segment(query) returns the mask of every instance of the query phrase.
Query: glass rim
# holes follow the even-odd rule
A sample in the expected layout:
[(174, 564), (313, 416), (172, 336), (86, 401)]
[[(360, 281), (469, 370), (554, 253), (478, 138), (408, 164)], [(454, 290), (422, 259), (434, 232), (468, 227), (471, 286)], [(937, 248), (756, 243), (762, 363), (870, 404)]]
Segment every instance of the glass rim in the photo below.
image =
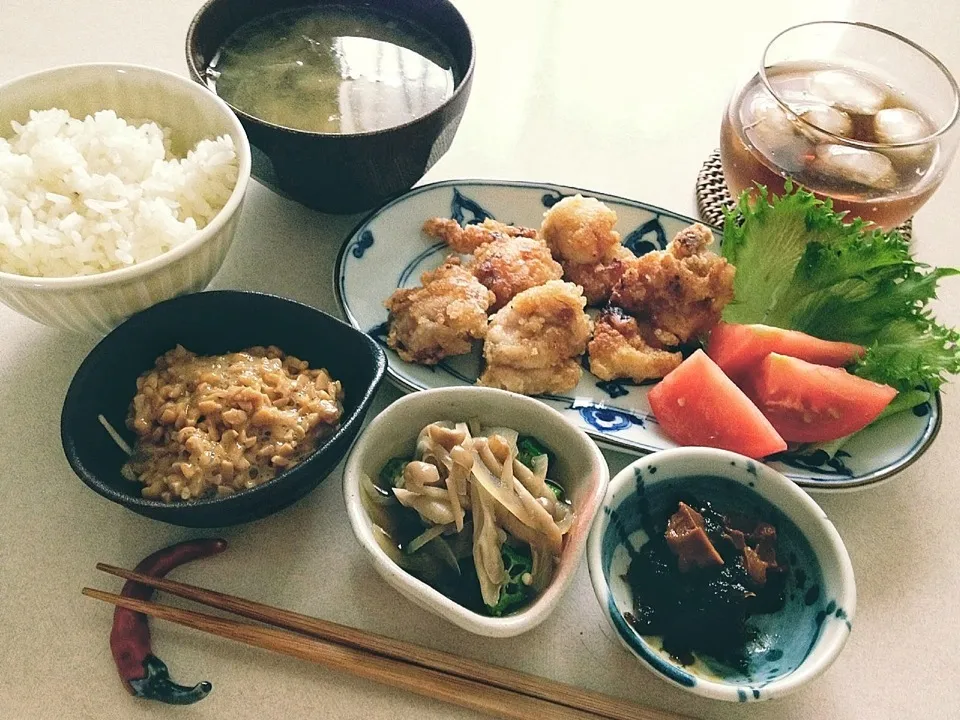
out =
[[(950, 131), (957, 123), (960, 113), (960, 87), (950, 71), (937, 57), (917, 43), (891, 30), (865, 22), (837, 20), (818, 20), (793, 25), (779, 32), (767, 43), (762, 55), (758, 74), (764, 86), (780, 107), (788, 113), (790, 118), (845, 145), (856, 147), (874, 149), (887, 149), (908, 148), (926, 144)], [(916, 50), (929, 60), (942, 74), (947, 80), (953, 92), (953, 107), (950, 117), (938, 128), (924, 137), (916, 140), (896, 143), (882, 143), (858, 140), (833, 133), (801, 117), (772, 87), (768, 78), (766, 60), (772, 46), (786, 34), (799, 29), (819, 25), (850, 26), (878, 32), (891, 37)]]

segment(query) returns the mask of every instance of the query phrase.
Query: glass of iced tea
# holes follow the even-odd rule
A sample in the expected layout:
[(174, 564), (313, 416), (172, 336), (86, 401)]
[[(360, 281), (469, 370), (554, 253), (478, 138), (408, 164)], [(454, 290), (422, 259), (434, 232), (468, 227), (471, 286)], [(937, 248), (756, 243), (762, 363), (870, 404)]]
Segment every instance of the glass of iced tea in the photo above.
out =
[(891, 229), (913, 215), (940, 185), (955, 153), (960, 131), (960, 93), (956, 82), (942, 62), (915, 43), (888, 30), (863, 23), (824, 21), (794, 26), (778, 34), (767, 46), (758, 72), (735, 93), (724, 114), (721, 129), (721, 157), (726, 184), (734, 198), (757, 182), (780, 194), (787, 178), (824, 198), (832, 199), (835, 209)]

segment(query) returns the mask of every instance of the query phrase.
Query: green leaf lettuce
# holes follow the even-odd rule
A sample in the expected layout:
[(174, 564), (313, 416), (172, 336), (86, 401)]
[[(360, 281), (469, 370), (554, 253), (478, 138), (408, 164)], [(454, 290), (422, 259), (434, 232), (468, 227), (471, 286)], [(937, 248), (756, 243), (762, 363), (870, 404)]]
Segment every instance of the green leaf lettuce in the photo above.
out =
[(800, 331), (825, 339), (866, 345), (868, 354), (851, 369), (859, 376), (897, 388), (902, 393), (914, 390), (937, 391), (948, 374), (960, 373), (960, 334), (935, 322), (928, 307), (940, 279), (960, 272), (950, 268), (931, 268), (913, 259), (907, 242), (897, 233), (872, 229), (859, 219), (847, 225), (828, 201), (821, 201), (802, 189), (793, 190), (789, 184), (783, 197), (769, 195), (764, 187), (742, 195), (736, 209), (725, 217), (722, 253), (736, 267), (735, 300), (725, 310), (723, 320), (733, 323), (760, 323)]

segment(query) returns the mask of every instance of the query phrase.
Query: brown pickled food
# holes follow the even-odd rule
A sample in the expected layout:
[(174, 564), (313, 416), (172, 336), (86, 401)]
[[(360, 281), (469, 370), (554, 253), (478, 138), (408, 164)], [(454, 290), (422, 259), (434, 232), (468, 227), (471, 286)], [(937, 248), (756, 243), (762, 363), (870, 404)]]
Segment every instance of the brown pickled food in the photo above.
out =
[(696, 653), (702, 653), (733, 667), (745, 667), (745, 652), (753, 631), (747, 620), (753, 615), (772, 613), (783, 607), (787, 567), (777, 556), (777, 534), (775, 526), (757, 519), (719, 512), (709, 502), (680, 501), (672, 515), (649, 528), (649, 540), (632, 559), (626, 577), (633, 594), (633, 612), (625, 614), (627, 620), (641, 635), (661, 635), (663, 648), (683, 664), (692, 664)]

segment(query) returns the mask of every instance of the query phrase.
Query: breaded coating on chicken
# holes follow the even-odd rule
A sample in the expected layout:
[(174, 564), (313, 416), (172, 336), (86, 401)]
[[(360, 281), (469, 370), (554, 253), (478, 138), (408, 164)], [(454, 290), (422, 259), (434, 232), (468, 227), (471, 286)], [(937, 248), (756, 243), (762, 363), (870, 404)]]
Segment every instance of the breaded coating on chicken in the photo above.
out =
[(537, 238), (537, 230), (520, 226), (508, 225), (489, 218), (478, 224), (471, 224), (461, 227), (457, 221), (449, 218), (436, 217), (427, 220), (423, 226), (423, 232), (430, 236), (444, 241), (456, 252), (464, 254), (472, 254), (479, 246), (503, 237), (514, 237)]
[(552, 258), (550, 251), (541, 240), (524, 237), (501, 237), (476, 248), (473, 258), (465, 265), (481, 283), (495, 294), (496, 300), (489, 310), (496, 311), (503, 307), (520, 292), (561, 278), (563, 273), (561, 265)]
[(614, 248), (612, 259), (592, 264), (582, 264), (566, 262), (561, 263), (563, 270), (563, 278), (582, 287), (588, 306), (598, 307), (607, 303), (614, 287), (626, 269), (627, 265), (635, 259), (635, 255), (626, 247), (619, 245)]
[(705, 249), (713, 239), (711, 231), (703, 225), (696, 224), (679, 232), (663, 251), (650, 252), (631, 262), (614, 288), (610, 301), (653, 328), (657, 339), (665, 346), (673, 346), (687, 342), (710, 329), (719, 321), (722, 310), (733, 298), (734, 267), (723, 258)]
[(425, 364), (435, 364), (445, 357), (469, 353), (472, 348), (472, 340), (484, 338), (487, 330), (487, 311), (495, 299), (494, 294), (486, 288), (465, 268), (461, 266), (459, 258), (451, 254), (437, 270), (421, 274), (422, 287), (396, 290), (384, 303), (389, 311), (387, 344), (405, 361)]
[(626, 314), (619, 308), (614, 307), (604, 310), (595, 322), (594, 335), (587, 347), (591, 372), (602, 380), (628, 378), (637, 382), (663, 377), (682, 363), (682, 353), (664, 350), (649, 328), (640, 326), (636, 319)]
[(613, 258), (616, 250), (620, 245), (620, 235), (613, 229), (617, 221), (617, 214), (596, 198), (585, 198), (579, 194), (561, 200), (546, 212), (539, 233), (551, 250), (554, 257), (564, 263), (593, 264)]
[(525, 394), (567, 391), (576, 386), (582, 370), (577, 359), (584, 351), (592, 329), (592, 322), (584, 310), (586, 302), (579, 287), (571, 283), (555, 280), (521, 292), (491, 318), (484, 349), (486, 366), (478, 384), (506, 389)]
[(478, 384), (506, 390), (520, 394), (531, 395), (566, 392), (576, 387), (580, 380), (583, 369), (578, 359), (571, 359), (546, 368), (532, 369), (526, 368), (522, 369), (504, 365), (488, 366), (478, 381)]
[(489, 363), (510, 365), (517, 368), (542, 368), (554, 365), (559, 361), (583, 354), (592, 329), (589, 316), (583, 311), (585, 300), (579, 287), (571, 283), (556, 280), (520, 293), (504, 308), (491, 317), (484, 349), (485, 358)]

